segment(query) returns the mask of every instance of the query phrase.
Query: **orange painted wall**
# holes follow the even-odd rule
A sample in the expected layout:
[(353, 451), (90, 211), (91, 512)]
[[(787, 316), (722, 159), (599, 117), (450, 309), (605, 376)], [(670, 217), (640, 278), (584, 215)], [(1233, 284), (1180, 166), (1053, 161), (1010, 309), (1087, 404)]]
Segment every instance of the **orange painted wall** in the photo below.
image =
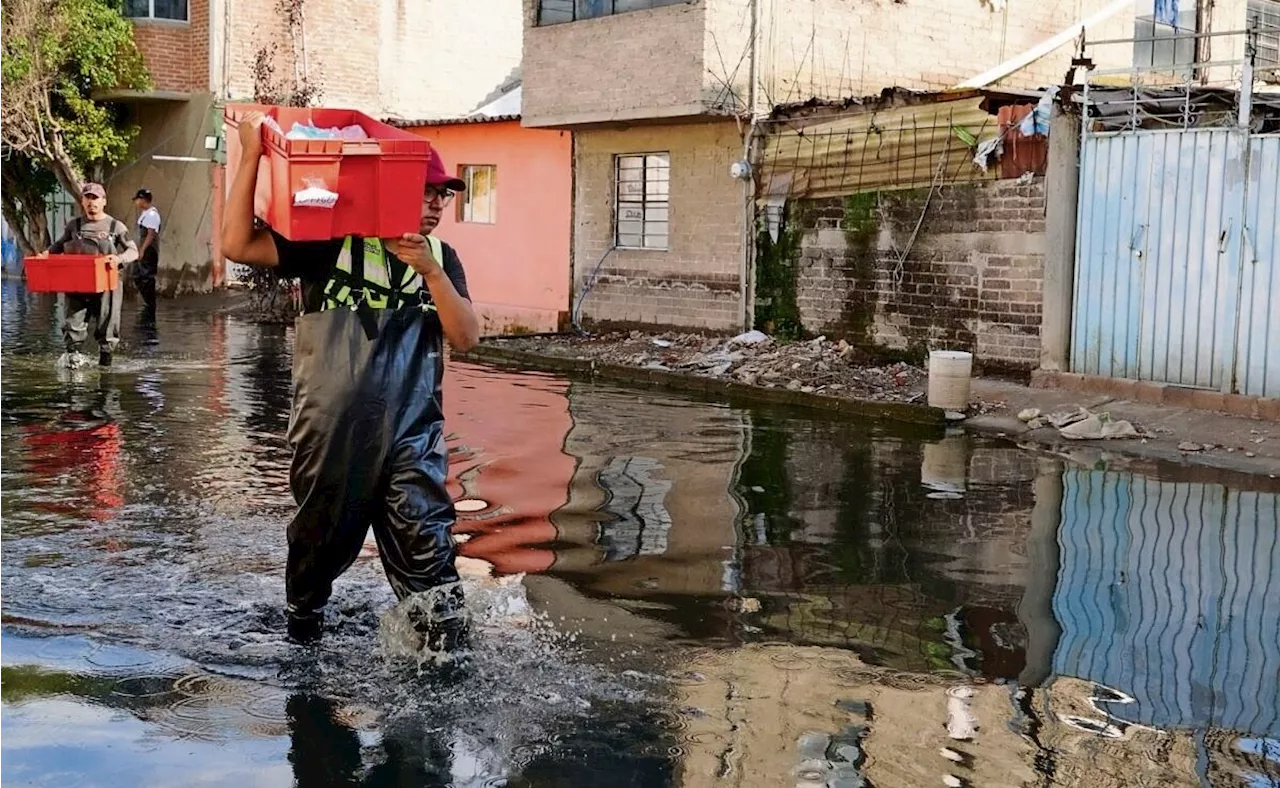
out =
[(496, 222), (492, 224), (458, 223), (456, 205), (450, 205), (436, 234), (457, 249), (465, 268), (472, 298), (482, 318), (484, 334), (508, 333), (514, 326), (539, 331), (553, 331), (561, 314), (569, 310), (572, 176), (572, 135), (565, 131), (524, 129), (518, 121), (421, 126), (409, 129), (436, 144), (450, 172), (457, 173), (461, 165), (496, 165)]

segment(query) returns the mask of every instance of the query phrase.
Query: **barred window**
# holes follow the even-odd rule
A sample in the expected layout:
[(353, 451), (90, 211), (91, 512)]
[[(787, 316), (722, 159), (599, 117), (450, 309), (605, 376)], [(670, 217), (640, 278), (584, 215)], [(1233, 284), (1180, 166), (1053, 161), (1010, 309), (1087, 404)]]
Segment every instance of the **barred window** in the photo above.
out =
[(176, 21), (188, 21), (188, 0), (125, 0), (123, 7), (123, 12), (126, 17), (148, 19), (156, 19)]
[(624, 13), (680, 3), (689, 2), (689, 0), (540, 0), (539, 4), (538, 25), (544, 26)]
[(669, 240), (669, 213), (670, 157), (668, 153), (621, 154), (615, 157), (615, 196), (614, 211), (615, 245), (620, 248), (667, 250)]

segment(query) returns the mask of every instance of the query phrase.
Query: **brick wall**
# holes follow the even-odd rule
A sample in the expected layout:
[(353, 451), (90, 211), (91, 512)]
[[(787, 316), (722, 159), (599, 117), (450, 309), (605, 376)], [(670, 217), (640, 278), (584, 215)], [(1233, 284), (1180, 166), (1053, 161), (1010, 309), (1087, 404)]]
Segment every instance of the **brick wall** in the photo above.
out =
[(526, 0), (526, 16), (530, 26), (525, 30), (523, 108), (525, 126), (542, 126), (625, 119), (668, 117), (700, 113), (704, 78), (704, 3), (680, 4), (563, 24), (540, 27), (532, 25), (538, 0)]
[[(472, 0), (464, 4), (451, 0), (420, 0), (414, 3), (390, 0), (305, 0), (306, 71), (311, 80), (321, 87), (320, 104), (353, 108), (375, 115), (415, 120), (462, 116), (496, 95), (497, 88), (517, 73), (521, 55), (521, 0)], [(302, 62), (302, 37), (294, 41), (273, 1), (236, 4), (232, 7), (226, 44), (229, 61), (227, 94), (241, 100), (253, 95), (254, 59), (261, 48), (275, 46), (276, 75), (290, 79)]]
[(134, 20), (134, 38), (150, 73), (156, 90), (179, 92), (200, 92), (208, 89), (209, 57), (209, 0), (191, 0), (189, 4), (189, 22), (141, 19)]
[(935, 348), (973, 351), (978, 362), (991, 367), (1030, 369), (1038, 364), (1044, 252), (1045, 185), (1042, 178), (1024, 186), (1005, 180), (943, 187), (931, 199), (919, 231), (904, 260), (898, 264), (924, 209), (927, 190), (866, 194), (844, 199), (802, 201), (789, 207), (787, 232), (796, 238), (794, 259), (777, 264), (791, 265), (795, 304), (801, 324), (807, 332), (845, 338), (864, 347), (908, 351), (918, 355)]
[[(761, 0), (760, 75), (767, 104), (874, 94), (889, 86), (932, 90), (949, 88), (964, 79), (983, 72), (1049, 38), (1078, 19), (1102, 9), (1110, 0), (1074, 0), (1038, 3), (993, 3), (980, 0), (908, 0), (904, 2), (850, 2), (846, 0)], [(749, 41), (751, 0), (707, 0), (708, 69), (730, 74), (739, 94), (746, 96), (748, 68), (735, 68)], [(997, 85), (1030, 89), (1063, 81), (1074, 47), (1070, 42)], [(1132, 37), (1133, 14), (1125, 11), (1089, 31), (1090, 39)], [(1099, 65), (1129, 65), (1132, 48), (1116, 46), (1100, 54)], [(724, 55), (713, 59), (712, 46)]]
[[(847, 0), (760, 0), (759, 66), (763, 105), (870, 94), (891, 86), (919, 89), (946, 89), (1034, 46), (1083, 17), (1102, 9), (1109, 0), (1074, 0), (1052, 3), (992, 3), (981, 0), (909, 0), (905, 2), (851, 2)], [(525, 116), (528, 125), (562, 125), (743, 110), (748, 98), (751, 0), (705, 0), (545, 27), (534, 25), (537, 0), (525, 0)], [(1033, 88), (1062, 81), (1069, 64), (1073, 45), (1067, 44), (997, 84), (1004, 87)], [(1132, 37), (1133, 13), (1123, 12), (1090, 30), (1090, 38)], [(1132, 47), (1114, 46), (1096, 54), (1098, 65), (1129, 65)]]
[(576, 177), (574, 247), (575, 295), (613, 241), (614, 157), (618, 154), (665, 151), (671, 153), (669, 251), (616, 250), (604, 259), (597, 282), (584, 302), (582, 316), (591, 321), (692, 327), (714, 330), (732, 330), (739, 326), (744, 196), (742, 185), (728, 176), (729, 164), (741, 155), (741, 140), (734, 122), (633, 127), (625, 130), (587, 130), (576, 133)]
[(192, 79), (191, 54), (192, 33), (189, 25), (181, 23), (169, 23), (141, 21), (135, 23), (134, 39), (142, 54), (155, 89), (159, 91), (187, 92), (190, 88), (189, 84)]
[(274, 64), (278, 75), (292, 75), (294, 66), (294, 58), (285, 21), (278, 12), (274, 2), (231, 3), (227, 8), (227, 16), (223, 19), (222, 44), (226, 61), (225, 75), (227, 83), (225, 87), (228, 97), (237, 100), (248, 100), (254, 95), (254, 63), (258, 50), (276, 46)]

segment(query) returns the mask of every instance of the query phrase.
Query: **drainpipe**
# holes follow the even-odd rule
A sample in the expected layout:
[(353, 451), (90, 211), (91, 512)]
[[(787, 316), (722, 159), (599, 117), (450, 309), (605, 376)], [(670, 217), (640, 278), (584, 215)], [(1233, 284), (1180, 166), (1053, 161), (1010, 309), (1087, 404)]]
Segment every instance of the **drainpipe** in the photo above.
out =
[(302, 78), (303, 84), (309, 86), (309, 76), (307, 52), (307, 43), (305, 25), (305, 14), (306, 2), (299, 2), (298, 21), (300, 39)]
[[(742, 264), (740, 279), (741, 317), (743, 330), (750, 330), (754, 324), (755, 199), (756, 181), (753, 168), (748, 168), (748, 176), (744, 180), (744, 216)], [(755, 141), (760, 113), (758, 108), (759, 98), (759, 56), (758, 51), (760, 8), (760, 0), (751, 0), (751, 18), (749, 48), (749, 76), (748, 99), (749, 124), (744, 139), (743, 160), (750, 165), (753, 160), (752, 152)]]

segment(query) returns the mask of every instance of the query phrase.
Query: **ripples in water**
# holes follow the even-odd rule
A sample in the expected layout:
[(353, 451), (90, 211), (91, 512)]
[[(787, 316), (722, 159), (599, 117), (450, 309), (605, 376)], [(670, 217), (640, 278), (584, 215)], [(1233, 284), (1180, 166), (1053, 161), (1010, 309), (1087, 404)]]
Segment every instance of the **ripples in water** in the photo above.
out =
[(5, 285), (0, 333), (5, 371), (2, 399), (4, 780), (35, 785), (773, 785), (1280, 785), (1280, 626), (1267, 610), (1280, 569), (1275, 481), (1166, 468), (1066, 463), (995, 441), (712, 402), (452, 363), (446, 388), (451, 476), (465, 579), (478, 637), (467, 664), (440, 668), (386, 655), (378, 632), (393, 604), (372, 545), (338, 584), (324, 641), (313, 650), (283, 640), (283, 527), (290, 514), (287, 442), (291, 330), (244, 322), (226, 299), (173, 304), (162, 310), (158, 344), (130, 325), (116, 370), (59, 377), (50, 302)]

